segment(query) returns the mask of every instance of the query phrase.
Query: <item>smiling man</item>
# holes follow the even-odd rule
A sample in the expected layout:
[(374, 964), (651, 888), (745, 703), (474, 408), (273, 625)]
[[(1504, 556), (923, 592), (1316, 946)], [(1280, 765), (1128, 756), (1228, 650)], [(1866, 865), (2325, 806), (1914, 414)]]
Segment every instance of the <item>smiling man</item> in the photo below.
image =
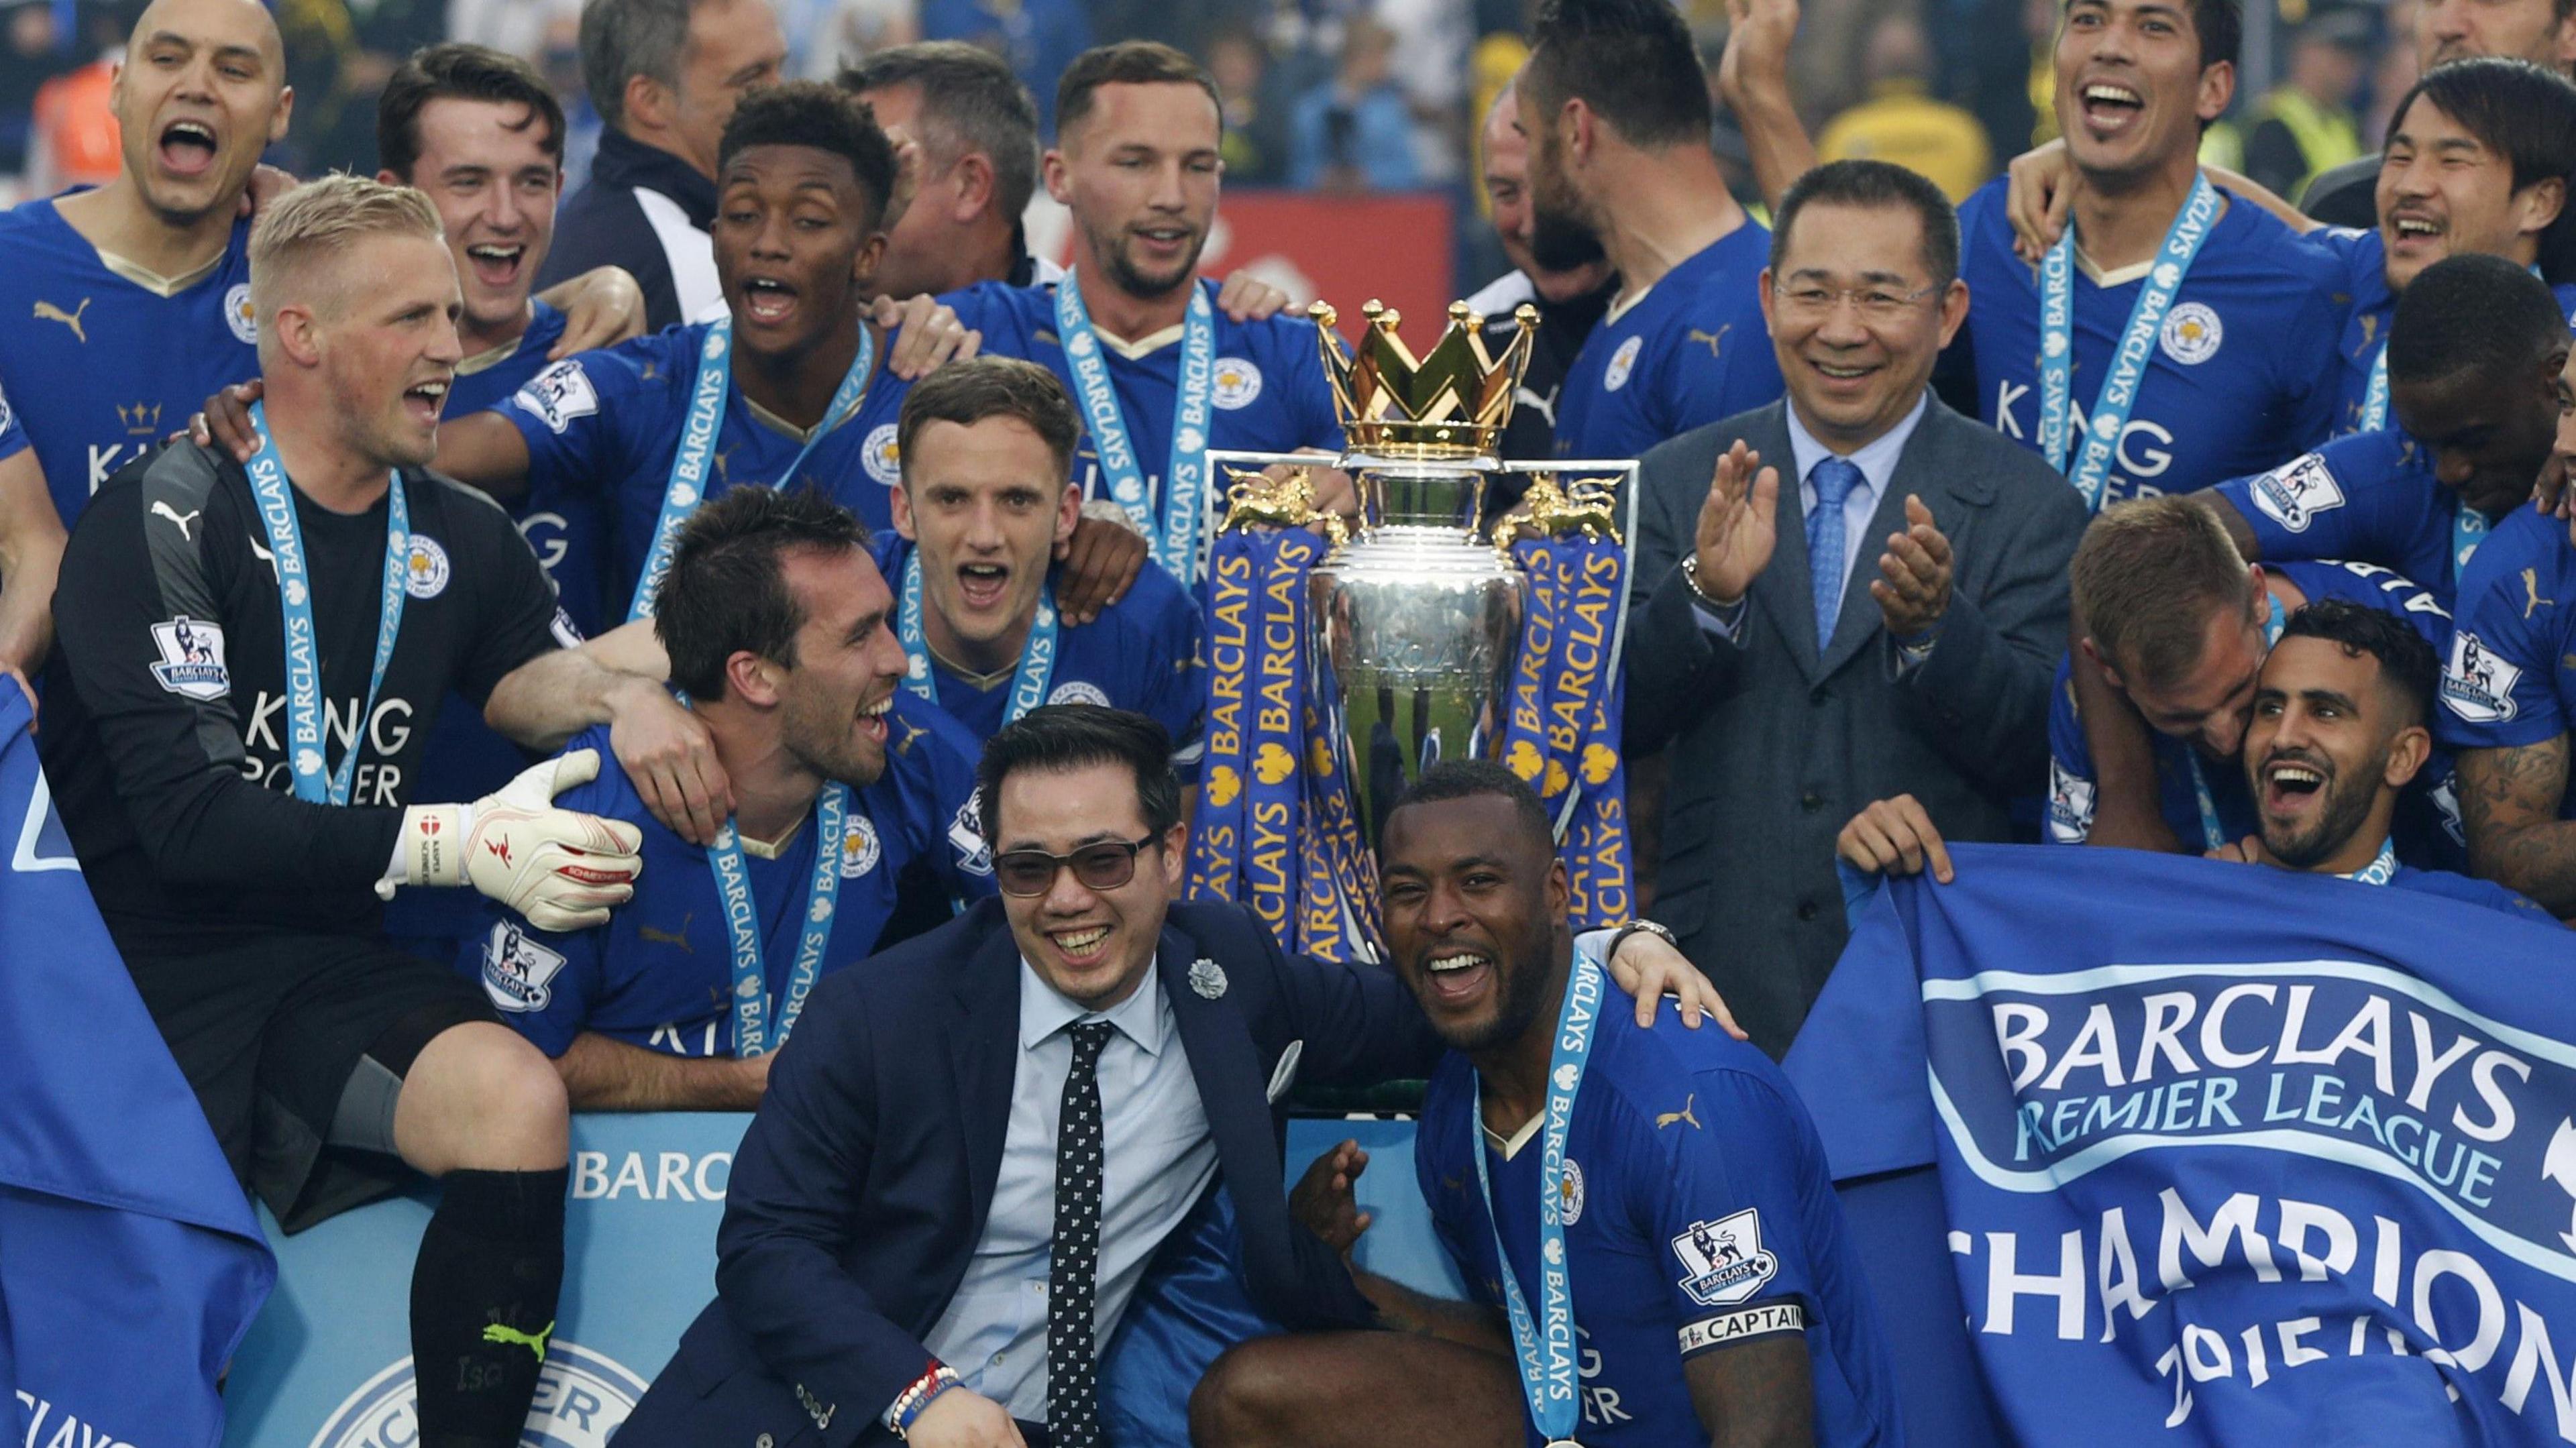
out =
[(1013, 358), (981, 357), (945, 368), (911, 387), (900, 414), (898, 437), (904, 480), (892, 499), (897, 536), (880, 540), (876, 561), (901, 601), (893, 626), (911, 662), (906, 688), (959, 720), (979, 742), (1042, 703), (1092, 703), (1142, 712), (1164, 726), (1176, 745), (1175, 767), (1192, 780), (1200, 752), (1199, 613), (1192, 599), (1149, 560), (1132, 588), (1091, 623), (1064, 629), (1056, 602), (1056, 552), (1070, 541), (1078, 520), (1079, 495), (1069, 482), (1080, 426), (1073, 401), (1045, 367)]
[(971, 823), (975, 741), (946, 716), (899, 691), (905, 660), (895, 641), (895, 603), (855, 517), (816, 493), (744, 488), (711, 502), (684, 527), (655, 629), (735, 791), (736, 811), (713, 846), (694, 845), (655, 820), (596, 730), (571, 742), (606, 759), (597, 778), (565, 792), (561, 806), (634, 825), (654, 890), (585, 930), (551, 930), (502, 905), (457, 963), (478, 978), (501, 1017), (554, 1059), (575, 1110), (752, 1109), (815, 981), (870, 954), (909, 890), (953, 900), (991, 894), (990, 863)]
[[(2240, 763), (2253, 713), (2257, 674), (2291, 612), (2330, 597), (2391, 613), (2439, 649), (2450, 637), (2450, 617), (2429, 591), (2387, 568), (2365, 563), (2309, 562), (2248, 565), (2205, 499), (2157, 498), (2121, 505), (2094, 521), (2076, 553), (2070, 575), (2083, 655), (2109, 682), (2112, 720), (2096, 719), (2078, 705), (2070, 680), (2071, 659), (2060, 664), (2049, 704), (2050, 782), (2044, 838), (2058, 844), (2093, 843), (2097, 816), (2111, 807), (2162, 823), (2161, 848), (2198, 853), (2220, 848), (2256, 830), (2255, 807)], [(2400, 856), (2410, 864), (2448, 869), (2466, 858), (2447, 760), (2437, 754), (2407, 790), (2395, 829)], [(2093, 742), (2107, 738), (2151, 761), (2134, 786), (2099, 775)], [(2111, 800), (2113, 790), (2134, 790), (2141, 798)]]
[[(1543, 810), (1524, 782), (1495, 764), (1451, 761), (1431, 767), (1386, 817), (1381, 886), (1393, 964), (1447, 1049), (1425, 1093), (1414, 1168), (1443, 1245), (1474, 1301), (1436, 1300), (1355, 1267), (1352, 1275), (1393, 1333), (1264, 1338), (1231, 1351), (1200, 1390), (1192, 1437), (1207, 1448), (1372, 1448), (1390, 1443), (1452, 1448), (1596, 1442), (1660, 1445), (1875, 1445), (1898, 1434), (1891, 1367), (1813, 1125), (1778, 1069), (1750, 1044), (1664, 1022), (1647, 1032), (1596, 1028), (1631, 1005), (1594, 957), (1579, 948), (1566, 919), (1567, 881)], [(1366, 1161), (1346, 1142), (1337, 1187), (1338, 1246), (1357, 1236), (1348, 1187)]]
[(90, 889), (136, 983), (241, 1179), (292, 1232), (392, 1189), (391, 1158), (445, 1182), (421, 1245), (410, 1306), (424, 1445), (514, 1445), (538, 1381), (538, 1360), (515, 1344), (549, 1332), (561, 1270), (567, 1122), (555, 1073), (450, 970), (397, 953), (378, 938), (376, 902), (401, 887), (472, 887), (558, 929), (587, 925), (630, 896), (638, 866), (633, 829), (551, 806), (552, 795), (599, 767), (590, 751), (550, 761), (473, 803), (414, 803), (428, 712), (454, 690), (520, 746), (547, 751), (594, 723), (632, 727), (672, 708), (657, 686), (555, 646), (553, 593), (521, 536), (486, 498), (424, 472), (456, 361), (459, 289), (434, 209), (418, 192), (340, 174), (292, 191), (265, 209), (249, 246), (266, 402), (253, 416), (263, 443), (246, 468), (216, 448), (175, 444), (119, 471), (78, 524), (63, 557), (61, 637), (47, 692), (44, 764)]
[[(1179, 902), (1185, 831), (1167, 735), (1148, 718), (1121, 710), (1071, 705), (1037, 708), (987, 741), (978, 793), (1001, 895), (942, 928), (824, 981), (809, 1000), (795, 1048), (779, 1061), (735, 1164), (718, 1242), (717, 1301), (701, 1314), (618, 1438), (623, 1448), (691, 1448), (763, 1434), (881, 1442), (880, 1424), (919, 1448), (1016, 1448), (1042, 1427), (1053, 1448), (1095, 1448), (1104, 1441), (1095, 1363), (1132, 1307), (1149, 1261), (1222, 1181), (1239, 1229), (1243, 1282), (1263, 1313), (1297, 1328), (1364, 1325), (1372, 1311), (1328, 1249), (1289, 1220), (1276, 1131), (1297, 1082), (1363, 1084), (1425, 1070), (1438, 1051), (1418, 1008), (1386, 969), (1282, 955), (1271, 933), (1239, 905)], [(1684, 984), (1705, 1003), (1705, 983), (1660, 941), (1635, 932), (1615, 952), (1648, 968), (1611, 967), (1648, 1000)]]
[(2400, 429), (2353, 434), (2264, 474), (2222, 484), (2206, 498), (2246, 559), (2266, 561), (2331, 558), (2377, 564), (2421, 581), (2444, 606), (2488, 531), (2531, 497), (2534, 479), (2551, 456), (2559, 409), (2559, 376), (2571, 349), (2561, 305), (2542, 281), (2503, 257), (2471, 254), (2437, 262), (2412, 280), (2397, 306), (2387, 342), (2386, 387)]
[(1674, 749), (1657, 900), (1690, 957), (1705, 962), (1758, 1045), (1783, 1053), (1845, 942), (1830, 865), (1831, 826), (1848, 805), (1900, 791), (1919, 792), (1961, 837), (2008, 839), (2011, 798), (2035, 789), (2043, 773), (2047, 672), (2067, 630), (2064, 569), (2084, 526), (2081, 505), (2043, 463), (1933, 398), (1926, 385), (1939, 351), (1974, 303), (1958, 276), (1958, 230), (1947, 201), (1928, 179), (1881, 161), (1842, 161), (1807, 173), (1782, 200), (1762, 304), (1787, 400), (1683, 435), (1644, 458), (1630, 650), (1659, 666), (1630, 671), (1625, 740), (1629, 750)]

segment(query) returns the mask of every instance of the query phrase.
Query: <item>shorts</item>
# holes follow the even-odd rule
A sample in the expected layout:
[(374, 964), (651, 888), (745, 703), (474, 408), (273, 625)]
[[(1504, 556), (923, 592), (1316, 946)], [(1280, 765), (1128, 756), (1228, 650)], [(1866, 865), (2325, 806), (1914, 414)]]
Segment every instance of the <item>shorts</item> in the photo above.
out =
[[(454, 1024), (498, 1021), (479, 990), (452, 969), (403, 954), (381, 940), (344, 935), (283, 933), (194, 952), (127, 952), (138, 991), (199, 1100), (238, 1180), (258, 1195), (289, 1234), (397, 1190), (412, 1176), (391, 1150), (391, 1102), (421, 1047)], [(353, 1130), (350, 1110), (368, 1118)]]

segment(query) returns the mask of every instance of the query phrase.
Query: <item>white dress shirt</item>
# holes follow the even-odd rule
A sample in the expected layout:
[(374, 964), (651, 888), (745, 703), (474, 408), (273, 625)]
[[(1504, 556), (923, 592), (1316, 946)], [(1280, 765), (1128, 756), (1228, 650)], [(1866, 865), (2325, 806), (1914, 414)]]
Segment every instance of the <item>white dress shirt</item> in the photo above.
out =
[(1198, 1090), (1157, 970), (1150, 966), (1136, 991), (1106, 1012), (1092, 1013), (1052, 989), (1024, 959), (1020, 971), (1020, 1046), (1002, 1158), (990, 1211), (956, 1294), (926, 1340), (930, 1352), (961, 1374), (964, 1386), (1005, 1406), (1018, 1420), (1044, 1422), (1048, 1395), (1046, 1332), (1059, 1114), (1072, 1056), (1068, 1026), (1098, 1019), (1116, 1028), (1097, 1064), (1105, 1149), (1099, 1255), (1096, 1264), (1096, 1342), (1108, 1343), (1152, 1255), (1185, 1217), (1216, 1175), (1217, 1155)]

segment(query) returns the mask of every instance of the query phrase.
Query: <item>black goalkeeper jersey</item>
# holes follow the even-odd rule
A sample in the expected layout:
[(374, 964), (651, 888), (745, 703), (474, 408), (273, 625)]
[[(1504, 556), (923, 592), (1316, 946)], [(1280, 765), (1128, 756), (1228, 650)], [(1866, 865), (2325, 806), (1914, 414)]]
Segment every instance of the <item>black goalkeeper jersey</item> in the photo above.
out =
[(559, 643), (554, 595), (535, 557), (506, 514), (484, 496), (433, 475), (406, 475), (411, 540), (399, 637), (374, 705), (359, 719), (375, 655), (389, 510), (383, 498), (361, 515), (334, 514), (295, 492), (320, 656), (326, 772), (335, 776), (349, 749), (359, 750), (348, 807), (303, 802), (292, 796), (279, 577), (244, 468), (214, 451), (180, 443), (141, 458), (110, 479), (83, 513), (64, 553), (55, 603), (57, 638), (37, 739), (58, 806), (100, 908), (127, 954), (185, 953), (275, 931), (373, 932), (379, 907), (371, 886), (384, 874), (439, 703), (453, 690), (479, 707), (502, 676)]

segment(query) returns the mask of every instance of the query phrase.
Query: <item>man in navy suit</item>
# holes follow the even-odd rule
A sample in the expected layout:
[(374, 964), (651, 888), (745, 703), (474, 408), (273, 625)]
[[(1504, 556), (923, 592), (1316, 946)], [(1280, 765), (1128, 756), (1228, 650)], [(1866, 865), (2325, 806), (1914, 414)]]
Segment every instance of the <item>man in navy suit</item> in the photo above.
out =
[[(1441, 1050), (1408, 992), (1387, 970), (1286, 956), (1258, 920), (1232, 904), (1176, 903), (1184, 864), (1180, 799), (1162, 726), (1125, 711), (1073, 704), (1037, 708), (987, 742), (978, 793), (1002, 898), (819, 985), (737, 1156), (718, 1242), (717, 1298), (620, 1433), (620, 1448), (717, 1443), (884, 1444), (892, 1432), (928, 1448), (1097, 1448), (1096, 1363), (1154, 1253), (1222, 1176), (1236, 1209), (1245, 1282), (1260, 1308), (1290, 1328), (1365, 1327), (1375, 1316), (1332, 1250), (1289, 1218), (1282, 1179), (1279, 1102), (1296, 1076), (1345, 1085), (1425, 1073)], [(1650, 964), (1614, 973), (1648, 1002), (1677, 987), (1691, 1016), (1716, 1000), (1697, 973), (1652, 937), (1630, 934), (1617, 954)]]

